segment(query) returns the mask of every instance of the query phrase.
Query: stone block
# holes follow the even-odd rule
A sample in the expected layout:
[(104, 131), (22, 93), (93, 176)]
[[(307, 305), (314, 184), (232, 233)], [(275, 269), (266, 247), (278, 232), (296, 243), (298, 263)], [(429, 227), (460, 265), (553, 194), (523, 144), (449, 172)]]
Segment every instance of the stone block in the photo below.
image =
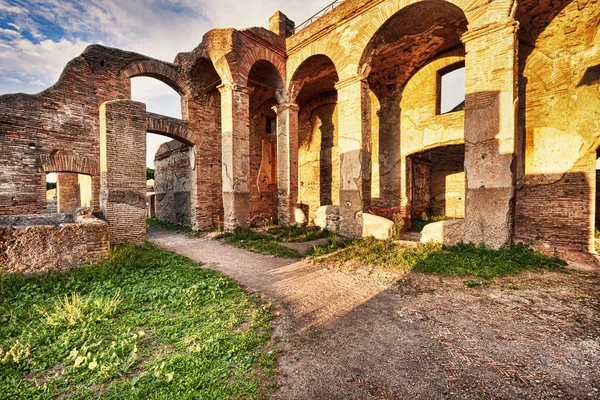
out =
[(421, 233), (421, 242), (424, 243), (432, 242), (439, 243), (446, 245), (454, 245), (464, 240), (463, 239), (464, 220), (449, 220), (443, 221), (436, 222), (426, 225)]
[(363, 237), (373, 237), (380, 240), (385, 240), (394, 238), (395, 234), (395, 226), (392, 221), (382, 217), (370, 214), (362, 214), (363, 224)]

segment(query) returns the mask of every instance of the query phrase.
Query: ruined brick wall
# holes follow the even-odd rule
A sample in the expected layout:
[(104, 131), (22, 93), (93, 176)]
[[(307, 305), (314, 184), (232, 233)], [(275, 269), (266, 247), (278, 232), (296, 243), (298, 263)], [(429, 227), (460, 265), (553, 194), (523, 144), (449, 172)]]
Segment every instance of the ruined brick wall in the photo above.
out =
[(597, 27), (600, 19), (600, 5), (597, 0), (581, 3), (573, 2), (565, 6), (550, 8), (547, 13), (541, 13), (537, 19), (531, 20), (532, 10), (545, 5), (525, 2), (516, 14), (521, 23), (519, 38), (520, 79), (519, 140), (518, 189), (516, 199), (515, 233), (517, 240), (531, 241), (581, 251), (593, 251), (593, 228), (595, 216), (596, 166), (596, 152), (600, 144), (600, 76), (597, 69), (600, 64), (600, 38)]
[(108, 225), (104, 222), (89, 215), (70, 216), (56, 215), (24, 216), (0, 216), (0, 273), (40, 273), (49, 270), (63, 270), (99, 261), (109, 255)]
[(100, 201), (101, 209), (109, 225), (110, 242), (114, 244), (124, 243), (137, 244), (144, 244), (146, 237), (146, 114), (145, 104), (128, 100), (106, 102), (100, 106), (100, 152), (101, 184)]
[[(14, 94), (0, 96), (0, 136), (3, 148), (0, 152), (0, 214), (45, 213), (45, 172), (72, 172), (88, 174), (92, 171), (93, 193), (99, 193), (99, 107), (104, 101), (130, 98), (129, 74), (122, 72), (138, 61), (153, 60), (142, 55), (96, 45), (88, 47), (82, 55), (69, 62), (59, 80), (55, 85), (36, 95)], [(158, 72), (146, 66), (147, 71), (137, 69), (132, 74), (150, 74)], [(44, 171), (43, 167), (48, 164), (61, 166), (59, 170)], [(79, 160), (76, 164), (60, 162), (54, 164), (54, 159), (67, 160)], [(93, 206), (99, 206), (96, 199)]]
[(177, 141), (171, 141), (161, 145), (155, 155), (154, 163), (155, 167), (155, 183), (156, 201), (155, 206), (156, 218), (160, 221), (168, 222), (191, 227), (190, 190), (190, 153), (192, 150), (186, 145)]
[(298, 152), (299, 178), (299, 190), (298, 203), (308, 206), (309, 220), (316, 218), (315, 213), (320, 206), (331, 205), (335, 203), (339, 197), (339, 152), (337, 146), (337, 129), (338, 125), (337, 116), (337, 103), (332, 103), (321, 105), (318, 101), (316, 109), (309, 103), (306, 109), (301, 111), (301, 118), (299, 122), (299, 148)]

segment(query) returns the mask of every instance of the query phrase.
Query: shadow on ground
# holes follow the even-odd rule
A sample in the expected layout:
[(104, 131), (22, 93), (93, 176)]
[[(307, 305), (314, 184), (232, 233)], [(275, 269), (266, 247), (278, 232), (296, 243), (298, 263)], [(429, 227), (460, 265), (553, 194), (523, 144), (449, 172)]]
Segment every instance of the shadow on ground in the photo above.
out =
[(372, 275), (325, 269), (321, 266), (246, 252), (209, 239), (191, 239), (171, 232), (152, 228), (148, 239), (160, 246), (205, 263), (209, 267), (232, 277), (250, 290), (262, 293), (272, 300), (277, 317), (274, 338), (281, 351), (279, 359), (279, 389), (273, 397), (281, 399), (501, 399), (600, 398), (600, 298), (599, 275), (594, 272), (573, 271), (569, 273), (523, 274), (517, 277), (505, 278), (488, 287), (472, 289), (464, 287), (463, 280), (410, 273), (402, 276), (399, 282), (391, 283), (389, 275)]

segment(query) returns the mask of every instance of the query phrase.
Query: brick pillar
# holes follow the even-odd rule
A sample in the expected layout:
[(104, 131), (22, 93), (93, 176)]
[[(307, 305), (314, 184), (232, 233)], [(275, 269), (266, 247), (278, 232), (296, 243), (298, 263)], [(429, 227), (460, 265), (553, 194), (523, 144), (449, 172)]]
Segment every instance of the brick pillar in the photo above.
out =
[(514, 167), (517, 119), (516, 115), (518, 94), (516, 87), (517, 75), (517, 23), (512, 21), (487, 26), (477, 30), (468, 32), (463, 36), (466, 52), (465, 154), (466, 188), (466, 197), (464, 231), (464, 238), (466, 242), (484, 243), (497, 249), (513, 239), (513, 228), (515, 184), (514, 179)]
[(109, 226), (109, 236), (111, 244), (118, 243), (143, 244), (146, 238), (146, 206), (145, 202), (146, 184), (146, 109), (145, 104), (128, 100), (118, 100), (103, 103), (100, 108), (100, 157), (101, 179), (100, 205)]
[(298, 106), (295, 104), (283, 104), (272, 108), (277, 112), (277, 173), (278, 195), (278, 219), (280, 225), (289, 225), (294, 223), (294, 210), (297, 204), (298, 192)]
[(363, 179), (363, 175), (370, 172), (370, 153), (364, 149), (369, 142), (369, 137), (371, 133), (371, 115), (368, 83), (359, 77), (353, 77), (342, 81), (335, 86), (338, 91), (338, 143), (340, 154), (340, 196), (339, 201), (341, 217), (340, 228), (340, 233), (345, 236), (358, 237), (362, 236), (362, 228), (363, 194), (370, 195), (370, 179)]
[(76, 173), (59, 172), (57, 175), (57, 212), (64, 214), (73, 214), (80, 205), (80, 198), (78, 178), (78, 174)]
[(230, 232), (238, 226), (245, 228), (248, 224), (250, 190), (249, 177), (250, 132), (249, 123), (249, 100), (252, 89), (247, 87), (233, 84), (226, 84), (219, 86), (221, 94), (222, 131), (222, 172), (224, 216), (224, 228)]

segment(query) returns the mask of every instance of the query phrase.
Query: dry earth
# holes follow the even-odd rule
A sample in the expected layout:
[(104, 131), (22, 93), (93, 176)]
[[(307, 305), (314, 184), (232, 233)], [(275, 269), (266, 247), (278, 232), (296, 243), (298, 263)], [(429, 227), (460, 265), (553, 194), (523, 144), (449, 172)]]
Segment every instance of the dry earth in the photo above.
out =
[(233, 278), (250, 290), (264, 294), (272, 301), (276, 315), (274, 340), (280, 351), (277, 399), (555, 399), (600, 399), (600, 277), (597, 272), (572, 270), (568, 273), (525, 274), (500, 280), (490, 287), (471, 289), (464, 287), (463, 280), (410, 273), (392, 278), (389, 274), (371, 274), (325, 269), (319, 265), (250, 253), (207, 238), (191, 238), (158, 228), (151, 228), (148, 234), (149, 240), (166, 249), (179, 253)]

